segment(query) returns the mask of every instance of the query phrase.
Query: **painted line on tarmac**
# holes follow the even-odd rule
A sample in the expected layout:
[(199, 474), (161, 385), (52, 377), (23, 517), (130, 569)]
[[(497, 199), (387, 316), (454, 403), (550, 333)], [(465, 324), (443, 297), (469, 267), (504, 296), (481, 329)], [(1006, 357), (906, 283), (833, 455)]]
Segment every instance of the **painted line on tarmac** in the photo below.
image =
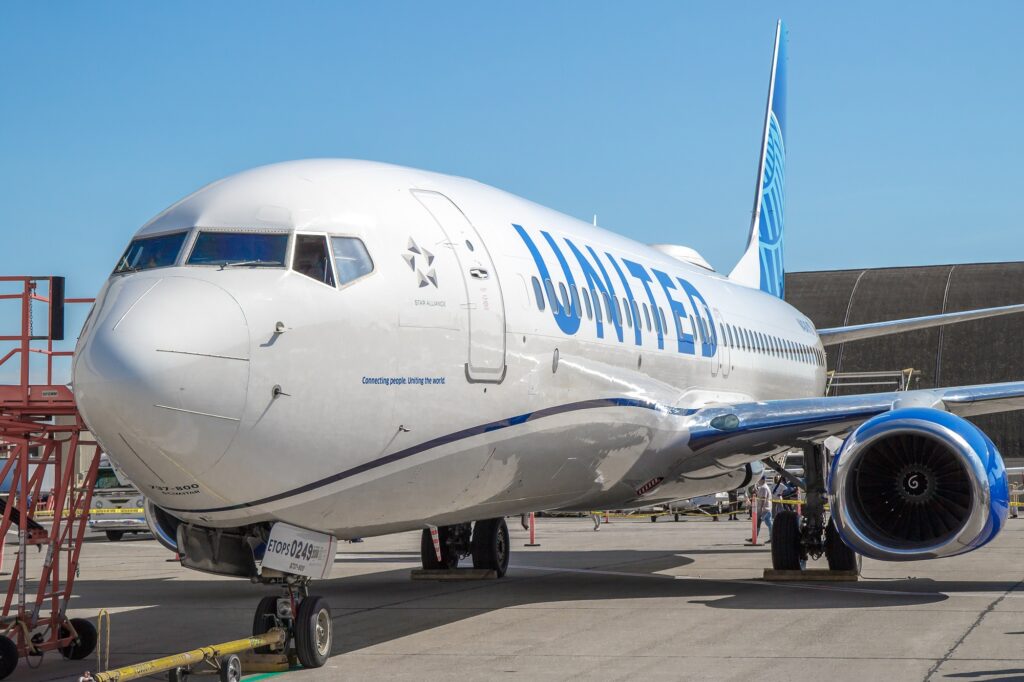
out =
[(781, 583), (747, 579), (736, 579), (706, 578), (690, 576), (678, 576), (654, 573), (643, 573), (601, 570), (520, 565), (516, 564), (509, 567), (524, 570), (577, 573), (626, 577), (700, 581), (730, 584), (745, 584), (754, 586), (825, 591), (830, 592), (848, 592), (858, 594), (871, 594), (901, 596), (928, 597), (940, 593), (928, 592), (916, 592), (859, 588), (840, 587), (832, 585), (813, 585), (805, 583)]

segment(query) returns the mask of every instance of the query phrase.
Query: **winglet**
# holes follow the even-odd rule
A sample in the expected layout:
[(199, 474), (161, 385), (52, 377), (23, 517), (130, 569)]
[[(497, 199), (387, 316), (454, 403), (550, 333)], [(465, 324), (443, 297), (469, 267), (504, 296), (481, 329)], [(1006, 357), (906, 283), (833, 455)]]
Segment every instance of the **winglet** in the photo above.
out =
[(762, 290), (779, 298), (784, 298), (784, 269), (783, 250), (786, 108), (786, 96), (787, 32), (781, 19), (777, 26), (762, 141), (752, 218), (746, 251), (728, 277), (738, 283)]

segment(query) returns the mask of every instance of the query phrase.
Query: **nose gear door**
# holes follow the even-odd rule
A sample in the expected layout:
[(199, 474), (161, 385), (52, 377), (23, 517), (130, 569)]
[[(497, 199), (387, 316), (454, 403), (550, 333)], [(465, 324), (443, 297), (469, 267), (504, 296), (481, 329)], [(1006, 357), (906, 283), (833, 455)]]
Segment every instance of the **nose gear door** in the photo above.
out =
[(413, 195), (440, 226), (458, 260), (466, 291), (469, 325), (469, 342), (466, 376), (470, 382), (501, 382), (505, 373), (505, 319), (502, 295), (494, 264), (485, 244), (476, 229), (464, 214), (448, 197), (435, 191), (411, 190)]

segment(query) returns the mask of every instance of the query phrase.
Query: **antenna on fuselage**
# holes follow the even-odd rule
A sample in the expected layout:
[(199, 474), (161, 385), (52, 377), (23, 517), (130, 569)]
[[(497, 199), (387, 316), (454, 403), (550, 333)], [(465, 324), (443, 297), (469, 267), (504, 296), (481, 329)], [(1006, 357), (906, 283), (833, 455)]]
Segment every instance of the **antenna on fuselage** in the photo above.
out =
[(593, 213), (593, 218), (592, 222), (593, 226), (597, 227), (598, 223), (598, 220), (596, 212), (594, 215)]

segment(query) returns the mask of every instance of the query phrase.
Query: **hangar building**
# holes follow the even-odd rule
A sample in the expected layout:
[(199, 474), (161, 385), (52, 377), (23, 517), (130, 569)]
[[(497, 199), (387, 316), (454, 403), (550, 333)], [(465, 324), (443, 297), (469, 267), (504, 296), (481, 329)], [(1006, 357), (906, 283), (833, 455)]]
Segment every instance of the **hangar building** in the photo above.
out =
[[(818, 328), (824, 328), (1011, 304), (1024, 303), (1024, 262), (1007, 262), (932, 266), (786, 273), (786, 300), (810, 317)], [(1024, 380), (1024, 358), (1021, 341), (1024, 336), (1024, 314), (1016, 314), (842, 344), (828, 348), (828, 369), (841, 373), (915, 369), (910, 389)], [(1024, 412), (1018, 411), (972, 418), (993, 440), (1005, 458), (1024, 458)], [(863, 387), (856, 389), (838, 387), (832, 392), (838, 394), (893, 389)]]

